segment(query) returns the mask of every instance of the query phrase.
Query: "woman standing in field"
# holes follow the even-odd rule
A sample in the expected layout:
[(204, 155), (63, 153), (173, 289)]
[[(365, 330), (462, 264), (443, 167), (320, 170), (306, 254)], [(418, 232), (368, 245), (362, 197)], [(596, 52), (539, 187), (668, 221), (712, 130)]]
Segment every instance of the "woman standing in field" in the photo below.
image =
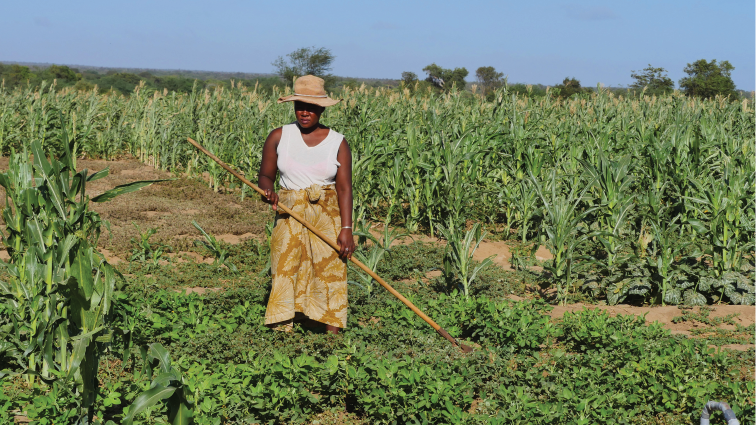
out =
[[(309, 319), (324, 324), (328, 332), (337, 333), (346, 326), (347, 310), (346, 260), (350, 258), (355, 248), (352, 232), (352, 216), (351, 153), (347, 142), (342, 135), (321, 124), (319, 120), (325, 108), (340, 102), (326, 96), (323, 79), (308, 75), (297, 79), (294, 84), (294, 95), (279, 98), (278, 102), (294, 102), (296, 122), (273, 130), (268, 136), (264, 144), (258, 184), (265, 192), (265, 199), (276, 210), (279, 202), (301, 215), (329, 238), (336, 239), (340, 249), (336, 251), (287, 214), (277, 213), (271, 240), (271, 254), (272, 288), (265, 317), (265, 325), (290, 329), (297, 312)], [(274, 191), (274, 180), (279, 172), (280, 194)]]

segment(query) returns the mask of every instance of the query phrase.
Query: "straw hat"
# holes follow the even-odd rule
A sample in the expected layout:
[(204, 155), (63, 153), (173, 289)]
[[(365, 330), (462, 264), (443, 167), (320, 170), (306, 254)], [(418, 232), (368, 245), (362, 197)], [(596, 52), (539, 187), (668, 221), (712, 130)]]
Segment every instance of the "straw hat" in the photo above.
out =
[(306, 75), (296, 79), (294, 83), (294, 90), (295, 94), (279, 98), (278, 103), (293, 101), (300, 101), (325, 107), (332, 106), (338, 103), (341, 99), (332, 99), (328, 97), (324, 88), (324, 80), (318, 77), (310, 75)]

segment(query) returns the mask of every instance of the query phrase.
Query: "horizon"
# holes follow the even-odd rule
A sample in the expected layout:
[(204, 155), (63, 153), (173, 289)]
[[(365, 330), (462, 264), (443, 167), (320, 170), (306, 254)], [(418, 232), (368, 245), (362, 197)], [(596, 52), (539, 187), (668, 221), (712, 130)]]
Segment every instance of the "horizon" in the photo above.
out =
[(75, 8), (46, 0), (32, 5), (20, 2), (10, 4), (0, 20), (0, 34), (15, 41), (0, 53), (3, 62), (65, 64), (91, 67), (152, 70), (174, 70), (254, 74), (273, 74), (272, 61), (302, 47), (326, 47), (336, 56), (331, 73), (348, 78), (400, 80), (403, 70), (425, 77), (422, 67), (434, 63), (445, 68), (465, 67), (469, 73), (465, 80), (473, 83), (478, 66), (493, 66), (513, 83), (557, 85), (566, 77), (576, 77), (583, 86), (627, 87), (634, 81), (629, 75), (650, 65), (664, 68), (677, 87), (685, 66), (700, 59), (728, 61), (735, 67), (732, 76), (738, 90), (754, 91), (756, 76), (754, 2), (730, 1), (713, 2), (674, 0), (607, 4), (590, 0), (567, 2), (545, 0), (536, 4), (474, 1), (453, 15), (455, 3), (424, 2), (408, 3), (393, 0), (378, 7), (335, 0), (316, 7), (309, 3), (295, 1), (287, 10), (306, 10), (311, 21), (323, 23), (317, 32), (304, 25), (289, 25), (287, 15), (275, 4), (228, 0), (209, 6), (197, 1), (152, 3), (136, 0), (128, 10), (150, 12), (131, 14), (128, 20), (116, 21), (110, 18), (124, 12), (117, 6), (84, 1)]

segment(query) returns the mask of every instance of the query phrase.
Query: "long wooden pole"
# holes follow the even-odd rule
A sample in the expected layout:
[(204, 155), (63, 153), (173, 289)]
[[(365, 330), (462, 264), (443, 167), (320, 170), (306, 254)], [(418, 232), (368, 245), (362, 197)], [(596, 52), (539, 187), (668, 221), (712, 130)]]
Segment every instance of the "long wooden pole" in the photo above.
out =
[[(461, 343), (408, 300), (368, 267), (358, 260), (354, 258), (349, 258), (353, 263), (367, 273), (388, 291), (402, 302), (426, 322), (435, 330), (454, 345), (460, 348), (465, 352), (471, 352), (472, 348)], [(241, 181), (265, 197), (265, 192), (207, 150), (197, 142), (191, 138), (187, 138), (188, 142), (194, 146), (221, 166)], [(298, 221), (334, 249), (339, 251), (338, 244), (326, 236), (302, 217), (279, 202), (278, 208)]]

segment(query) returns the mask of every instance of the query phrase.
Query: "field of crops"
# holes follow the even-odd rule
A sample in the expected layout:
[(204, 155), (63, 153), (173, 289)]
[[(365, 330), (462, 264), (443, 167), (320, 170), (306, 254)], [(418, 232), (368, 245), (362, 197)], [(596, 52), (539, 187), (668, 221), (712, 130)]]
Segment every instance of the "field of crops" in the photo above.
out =
[[(723, 99), (700, 101), (677, 95), (663, 98), (619, 99), (608, 93), (567, 100), (518, 98), (502, 92), (495, 102), (485, 102), (474, 96), (359, 90), (343, 93), (344, 102), (328, 110), (323, 121), (344, 134), (353, 150), (356, 222), (363, 227), (368, 220), (400, 226), (410, 232), (438, 233), (441, 228), (461, 241), (471, 222), (489, 225), (495, 236), (546, 245), (555, 259), (548, 267), (560, 302), (576, 291), (613, 302), (641, 302), (700, 305), (720, 301), (754, 305), (753, 277), (755, 152), (753, 103), (730, 103)], [(137, 92), (128, 98), (48, 89), (39, 92), (17, 91), (0, 95), (0, 152), (7, 153), (37, 139), (53, 152), (63, 153), (56, 143), (61, 111), (79, 155), (108, 159), (118, 157), (125, 151), (158, 168), (208, 176), (214, 189), (236, 186), (231, 177), (185, 142), (187, 135), (199, 141), (226, 162), (254, 177), (260, 164), (262, 141), (271, 129), (294, 120), (290, 105), (275, 103), (278, 94), (262, 95), (246, 88), (181, 95)], [(458, 274), (466, 274), (465, 265), (455, 265)], [(458, 282), (467, 293), (467, 283)]]
[[(326, 112), (322, 121), (345, 134), (353, 150), (356, 226), (366, 234), (371, 223), (385, 223), (383, 235), (361, 248), (357, 255), (454, 335), (480, 348), (470, 355), (461, 354), (367, 277), (351, 269), (349, 328), (337, 337), (298, 328), (293, 334), (272, 332), (261, 325), (269, 284), (265, 235), (231, 247), (206, 234), (202, 244), (183, 248), (215, 258), (213, 264), (167, 261), (172, 240), (151, 240), (150, 223), (142, 223), (129, 248), (116, 254), (129, 260), (112, 270), (98, 253), (100, 216), (86, 209), (83, 182), (103, 178), (102, 174), (75, 177), (76, 157), (116, 159), (126, 154), (182, 178), (150, 187), (168, 200), (205, 190), (195, 202), (217, 196), (249, 209), (259, 208), (258, 202), (184, 141), (191, 136), (249, 176), (257, 175), (263, 139), (271, 129), (294, 120), (290, 105), (275, 104), (280, 93), (262, 94), (247, 88), (184, 95), (137, 92), (127, 98), (46, 88), (41, 91), (0, 92), (0, 153), (17, 155), (0, 181), (12, 200), (3, 215), (11, 264), (3, 278), (0, 318), (2, 387), (0, 416), (5, 422), (20, 414), (67, 424), (80, 416), (117, 422), (138, 406), (145, 408), (136, 419), (150, 423), (179, 422), (191, 411), (196, 423), (677, 423), (694, 421), (707, 399), (728, 400), (743, 423), (754, 423), (753, 347), (743, 353), (709, 348), (735, 342), (752, 344), (754, 329), (686, 306), (712, 304), (754, 304), (754, 103), (698, 100), (677, 96), (623, 100), (605, 92), (571, 99), (515, 97), (502, 91), (493, 103), (467, 93), (440, 94), (362, 90), (343, 92), (344, 102)], [(611, 316), (594, 309), (551, 320), (548, 305), (574, 302), (681, 305), (680, 321), (731, 325), (700, 338), (686, 338), (632, 316)], [(514, 273), (472, 259), (472, 248), (485, 237), (512, 241)], [(443, 237), (445, 245), (416, 243), (387, 249), (400, 231)], [(539, 244), (552, 252), (541, 273), (528, 271)], [(513, 303), (507, 296), (526, 293), (526, 287), (543, 287), (544, 298)], [(223, 289), (202, 296), (175, 292), (193, 286)], [(46, 153), (62, 158), (59, 168), (40, 160)], [(419, 284), (419, 277), (436, 268), (442, 275)], [(166, 397), (153, 407), (139, 393)], [(200, 238), (199, 225), (185, 231)], [(94, 279), (80, 271), (92, 267)]]

